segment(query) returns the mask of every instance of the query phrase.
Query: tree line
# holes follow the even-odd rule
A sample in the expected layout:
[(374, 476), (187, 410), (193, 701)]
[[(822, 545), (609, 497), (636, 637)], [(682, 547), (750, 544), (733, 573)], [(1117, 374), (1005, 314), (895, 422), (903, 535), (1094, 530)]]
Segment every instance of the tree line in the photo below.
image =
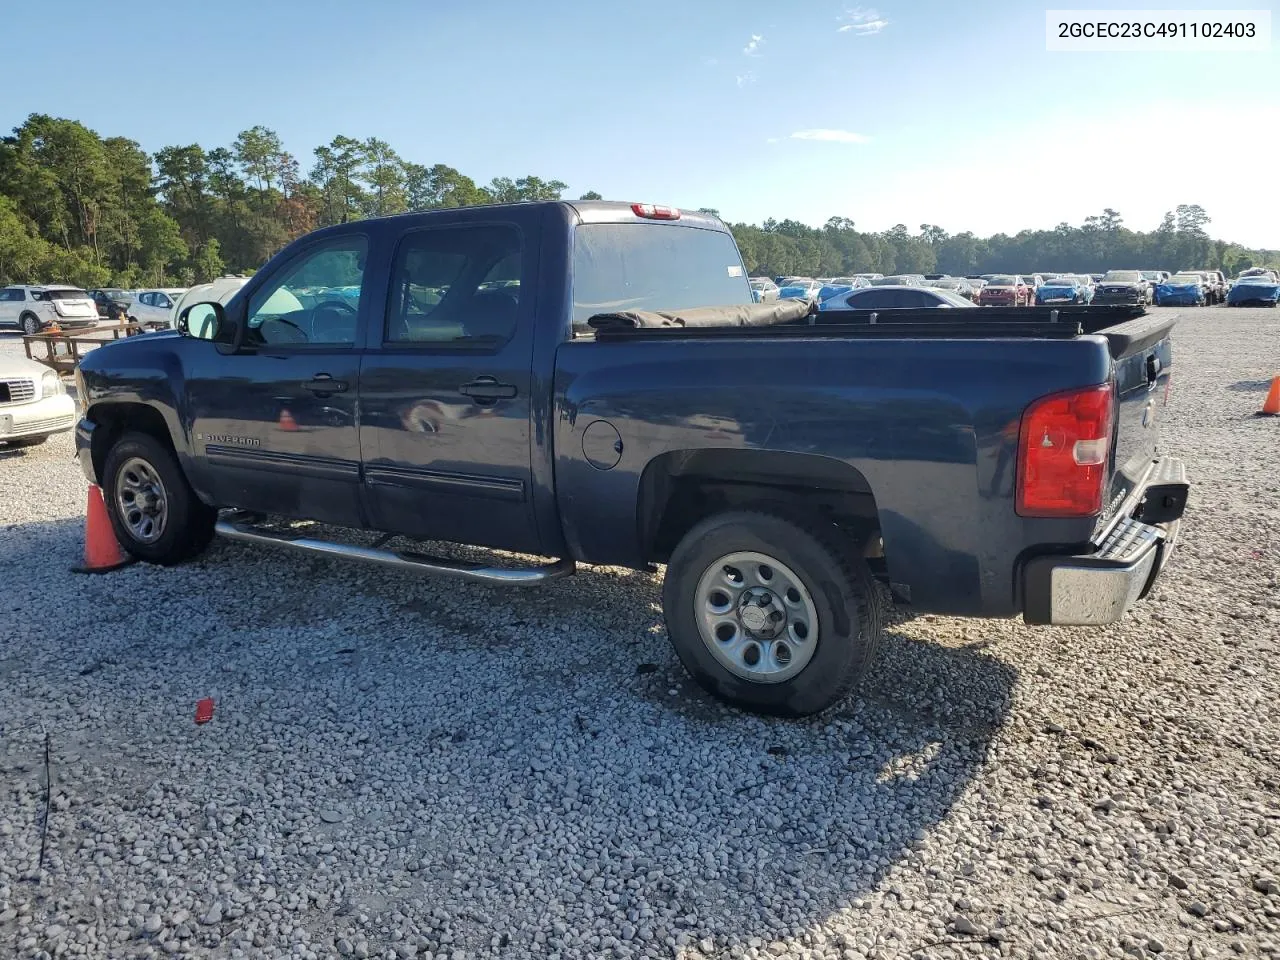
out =
[(832, 217), (819, 229), (792, 220), (768, 221), (761, 225), (733, 224), (731, 229), (752, 275), (838, 276), (858, 272), (971, 274), (1050, 271), (1091, 273), (1114, 269), (1222, 269), (1229, 277), (1248, 267), (1280, 265), (1280, 250), (1249, 250), (1237, 244), (1211, 238), (1206, 228), (1211, 219), (1201, 206), (1183, 204), (1166, 214), (1156, 230), (1145, 232), (1127, 229), (1119, 212), (1109, 208), (1076, 227), (1064, 222), (1050, 230), (1029, 230), (980, 238), (971, 232), (950, 234), (937, 225), (922, 224), (914, 235), (903, 223), (878, 233), (860, 232), (848, 218)]
[[(447, 164), (424, 165), (401, 157), (387, 141), (339, 136), (314, 150), (308, 167), (286, 150), (276, 132), (260, 125), (241, 132), (230, 145), (206, 149), (198, 144), (168, 146), (151, 155), (127, 137), (102, 137), (76, 120), (33, 114), (0, 143), (0, 283), (61, 281), (88, 287), (189, 285), (226, 273), (251, 273), (288, 242), (318, 227), (370, 217), (486, 203), (560, 199), (568, 187), (563, 181), (535, 176), (498, 177), (483, 185)], [(1053, 229), (983, 238), (922, 223), (917, 234), (900, 224), (884, 232), (858, 231), (850, 219), (835, 216), (819, 229), (793, 220), (730, 225), (752, 275), (838, 275), (856, 272), (923, 272), (968, 273), (1045, 270), (1098, 271), (1114, 266), (1168, 269), (1210, 267), (1233, 273), (1250, 266), (1280, 264), (1280, 252), (1249, 250), (1208, 236), (1209, 215), (1197, 205), (1180, 205), (1152, 232), (1131, 231), (1110, 208), (1077, 227), (1064, 223)], [(590, 191), (579, 199), (601, 199)]]

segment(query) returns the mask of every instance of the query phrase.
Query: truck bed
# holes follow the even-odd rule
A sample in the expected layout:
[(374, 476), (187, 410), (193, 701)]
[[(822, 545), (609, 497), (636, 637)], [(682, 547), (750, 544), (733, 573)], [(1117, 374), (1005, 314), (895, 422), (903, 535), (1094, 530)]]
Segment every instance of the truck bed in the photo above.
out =
[[(914, 603), (931, 611), (1002, 616), (1020, 609), (1014, 570), (1024, 544), (1048, 544), (1063, 551), (1082, 549), (1136, 488), (1156, 454), (1149, 404), (1161, 397), (1171, 363), (1168, 335), (1176, 315), (1129, 308), (1038, 308), (830, 312), (776, 325), (603, 327), (561, 345), (557, 354), (556, 487), (568, 540), (576, 555), (627, 566), (662, 555), (636, 543), (631, 505), (641, 503), (641, 529), (650, 500), (661, 500), (692, 471), (739, 484), (767, 470), (771, 457), (803, 456), (813, 489), (824, 475), (854, 478), (830, 482), (874, 497), (892, 582), (912, 585)], [(1029, 403), (1042, 396), (1115, 378), (1118, 414), (1115, 460), (1104, 517), (1067, 520), (1022, 518), (1012, 510), (1018, 422)], [(588, 427), (600, 421), (595, 431), (616, 444), (624, 459), (617, 470)], [(647, 465), (637, 473), (621, 464)]]
[(790, 336), (808, 337), (903, 338), (1005, 337), (1010, 338), (1066, 339), (1103, 332), (1118, 350), (1117, 356), (1136, 348), (1137, 342), (1150, 336), (1157, 340), (1175, 322), (1173, 315), (1149, 315), (1144, 309), (1125, 306), (1076, 306), (1068, 307), (979, 307), (969, 310), (910, 309), (813, 312), (799, 320), (753, 325), (726, 324), (721, 326), (701, 322), (696, 325), (652, 326), (601, 326), (590, 333), (601, 342), (660, 338), (745, 337), (749, 338)]

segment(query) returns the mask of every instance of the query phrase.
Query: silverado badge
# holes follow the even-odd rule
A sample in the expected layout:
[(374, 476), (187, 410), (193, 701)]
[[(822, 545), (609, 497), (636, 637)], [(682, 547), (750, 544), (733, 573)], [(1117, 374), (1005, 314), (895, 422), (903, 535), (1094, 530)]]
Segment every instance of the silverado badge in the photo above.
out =
[(256, 438), (225, 435), (204, 434), (196, 433), (196, 439), (208, 443), (223, 444), (245, 446), (261, 446), (261, 440)]

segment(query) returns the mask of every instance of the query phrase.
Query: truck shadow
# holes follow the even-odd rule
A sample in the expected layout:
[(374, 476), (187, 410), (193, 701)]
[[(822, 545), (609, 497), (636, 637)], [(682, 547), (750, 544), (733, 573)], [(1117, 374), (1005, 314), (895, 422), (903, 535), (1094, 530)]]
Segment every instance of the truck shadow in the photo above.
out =
[[(1017, 672), (978, 647), (943, 647), (895, 624), (859, 694), (823, 717), (778, 721), (725, 708), (688, 681), (666, 640), (658, 610), (659, 580), (650, 574), (592, 569), (534, 592), (501, 591), (221, 543), (191, 565), (166, 569), (139, 565), (62, 590), (57, 617), (47, 617), (42, 585), (16, 572), (70, 566), (79, 559), (81, 520), (4, 527), (0, 574), (12, 585), (6, 618), (21, 627), (0, 649), (1, 674), (33, 715), (57, 730), (78, 702), (95, 705), (84, 748), (110, 774), (113, 750), (150, 758), (176, 793), (244, 804), (253, 823), (225, 839), (236, 858), (263, 847), (269, 860), (290, 864), (289, 834), (304, 826), (314, 840), (337, 842), (339, 855), (391, 830), (394, 851), (374, 879), (352, 868), (344, 902), (299, 913), (315, 942), (349, 927), (352, 913), (413, 912), (422, 898), (450, 914), (452, 946), (482, 952), (499, 936), (513, 956), (557, 950), (556, 924), (583, 931), (601, 921), (634, 946), (682, 936), (694, 956), (703, 937), (724, 957), (737, 945), (799, 937), (851, 907), (896, 868), (939, 864), (930, 882), (949, 889), (954, 857), (931, 855), (932, 831), (978, 778), (1011, 706)], [(120, 760), (122, 776), (74, 799), (89, 811), (79, 824), (60, 818), (50, 830), (67, 882), (91, 884), (95, 868), (78, 849), (85, 831), (143, 829), (142, 784)], [(197, 860), (169, 865), (174, 882), (202, 890), (217, 867)], [(295, 786), (288, 818), (265, 800), (260, 788), (268, 776)], [(190, 724), (194, 697), (219, 690), (218, 716), (207, 729)], [(874, 933), (869, 916), (854, 912), (845, 928)], [(58, 772), (64, 790), (80, 790), (74, 768)], [(339, 823), (321, 822), (320, 810), (341, 811)]]

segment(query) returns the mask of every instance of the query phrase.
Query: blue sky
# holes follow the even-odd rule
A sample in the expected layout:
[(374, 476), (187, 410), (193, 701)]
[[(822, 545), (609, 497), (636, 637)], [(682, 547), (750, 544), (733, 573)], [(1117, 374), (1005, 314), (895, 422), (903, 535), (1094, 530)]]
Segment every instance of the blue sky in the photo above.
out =
[[(450, 163), (477, 180), (529, 174), (566, 181), (572, 196), (593, 188), (609, 198), (716, 207), (730, 221), (791, 217), (815, 224), (840, 214), (871, 230), (927, 222), (983, 233), (1077, 222), (1109, 205), (1133, 227), (1150, 230), (1177, 203), (1201, 203), (1213, 218), (1211, 233), (1255, 246), (1280, 247), (1280, 186), (1275, 171), (1280, 132), (1280, 61), (1275, 48), (1265, 53), (1048, 53), (1043, 4), (878, 1), (860, 6), (823, 0), (647, 0), (641, 3), (384, 0), (220, 0), (215, 5), (176, 0), (46, 0), (9, 7), (4, 33), (36, 40), (56, 25), (59, 58), (36, 70), (7, 70), (0, 92), (0, 127), (13, 127), (34, 111), (80, 119), (103, 135), (127, 134), (151, 152), (170, 144), (224, 145), (254, 123), (273, 127), (307, 170), (313, 148), (339, 134), (387, 139), (407, 160)], [(83, 70), (64, 57), (62, 44), (83, 37)], [(119, 50), (116, 70), (105, 69), (104, 53)]]

